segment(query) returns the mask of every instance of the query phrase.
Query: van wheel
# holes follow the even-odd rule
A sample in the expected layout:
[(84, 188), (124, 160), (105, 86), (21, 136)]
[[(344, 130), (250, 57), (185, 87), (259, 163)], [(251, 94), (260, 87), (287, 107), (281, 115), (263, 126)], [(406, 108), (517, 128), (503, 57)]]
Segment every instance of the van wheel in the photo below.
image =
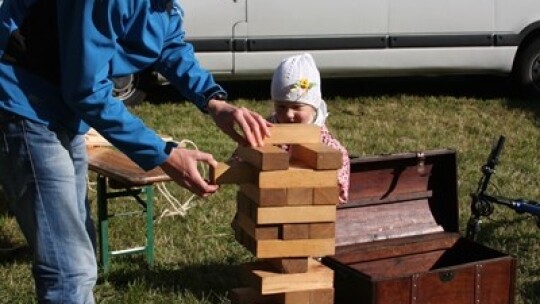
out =
[(518, 85), (522, 91), (523, 95), (528, 96), (540, 96), (540, 40), (537, 40), (530, 44), (519, 53), (514, 70), (514, 77)]
[(112, 95), (122, 101), (126, 106), (132, 106), (141, 103), (146, 97), (146, 93), (141, 89), (142, 85), (142, 78), (140, 74), (133, 74), (125, 76), (112, 78), (114, 86)]

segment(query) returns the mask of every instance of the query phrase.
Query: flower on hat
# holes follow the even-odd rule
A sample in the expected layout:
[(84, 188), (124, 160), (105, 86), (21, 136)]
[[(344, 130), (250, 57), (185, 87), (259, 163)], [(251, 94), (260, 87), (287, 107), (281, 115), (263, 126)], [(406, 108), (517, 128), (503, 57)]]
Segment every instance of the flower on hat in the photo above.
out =
[(301, 96), (305, 95), (308, 91), (316, 85), (316, 83), (314, 82), (310, 82), (308, 78), (302, 78), (298, 80), (297, 80), (295, 84), (292, 87), (291, 91), (302, 90), (303, 92)]

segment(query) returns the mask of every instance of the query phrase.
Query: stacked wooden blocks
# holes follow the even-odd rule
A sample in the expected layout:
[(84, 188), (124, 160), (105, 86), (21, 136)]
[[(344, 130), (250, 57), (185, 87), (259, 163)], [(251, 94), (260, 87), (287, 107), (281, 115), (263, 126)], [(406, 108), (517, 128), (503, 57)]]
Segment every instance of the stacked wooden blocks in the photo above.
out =
[[(232, 302), (238, 304), (260, 304), (265, 303), (288, 304), (324, 304), (333, 303), (333, 271), (312, 258), (335, 254), (335, 233), (336, 205), (339, 199), (339, 190), (337, 180), (337, 171), (342, 165), (342, 156), (340, 152), (320, 143), (320, 128), (313, 125), (295, 124), (275, 125), (272, 129), (272, 136), (266, 140), (264, 146), (256, 148), (240, 147), (236, 152), (243, 161), (230, 164), (221, 163), (211, 174), (213, 181), (219, 184), (231, 183), (240, 185), (237, 195), (237, 213), (232, 225), (235, 231), (236, 240), (256, 256), (258, 261), (244, 266), (247, 280), (251, 286), (232, 290), (231, 295)], [(290, 148), (287, 152), (277, 145), (288, 144)]]

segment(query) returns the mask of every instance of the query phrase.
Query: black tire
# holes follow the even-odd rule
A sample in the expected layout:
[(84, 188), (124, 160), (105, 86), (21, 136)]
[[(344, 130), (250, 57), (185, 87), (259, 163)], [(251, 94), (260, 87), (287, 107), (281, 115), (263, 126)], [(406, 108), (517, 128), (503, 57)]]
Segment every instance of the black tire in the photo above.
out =
[(520, 90), (520, 95), (528, 97), (540, 97), (540, 39), (537, 39), (531, 43), (518, 53), (518, 56), (514, 66), (514, 79)]
[(113, 92), (112, 95), (122, 101), (125, 105), (130, 106), (136, 105), (142, 102), (146, 98), (146, 94), (144, 90), (142, 90), (142, 76), (139, 74), (133, 74), (125, 76), (119, 77), (114, 77), (112, 80), (114, 84)]

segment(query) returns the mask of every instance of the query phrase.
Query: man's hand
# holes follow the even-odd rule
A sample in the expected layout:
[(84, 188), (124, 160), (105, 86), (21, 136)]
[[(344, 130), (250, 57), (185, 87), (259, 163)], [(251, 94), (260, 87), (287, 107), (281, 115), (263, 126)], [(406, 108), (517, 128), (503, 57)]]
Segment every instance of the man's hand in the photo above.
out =
[(170, 176), (176, 183), (201, 197), (207, 197), (217, 191), (219, 187), (218, 185), (211, 185), (206, 182), (201, 175), (197, 167), (199, 161), (203, 162), (216, 168), (217, 162), (211, 154), (205, 153), (200, 151), (181, 148), (173, 148), (167, 160), (160, 166), (166, 174)]
[[(270, 136), (269, 128), (272, 124), (266, 121), (261, 115), (246, 108), (242, 107), (239, 108), (220, 100), (210, 100), (208, 104), (208, 111), (218, 127), (226, 134), (241, 145), (254, 147), (263, 146), (263, 139)], [(236, 123), (242, 131), (243, 135), (238, 132), (235, 128)]]

